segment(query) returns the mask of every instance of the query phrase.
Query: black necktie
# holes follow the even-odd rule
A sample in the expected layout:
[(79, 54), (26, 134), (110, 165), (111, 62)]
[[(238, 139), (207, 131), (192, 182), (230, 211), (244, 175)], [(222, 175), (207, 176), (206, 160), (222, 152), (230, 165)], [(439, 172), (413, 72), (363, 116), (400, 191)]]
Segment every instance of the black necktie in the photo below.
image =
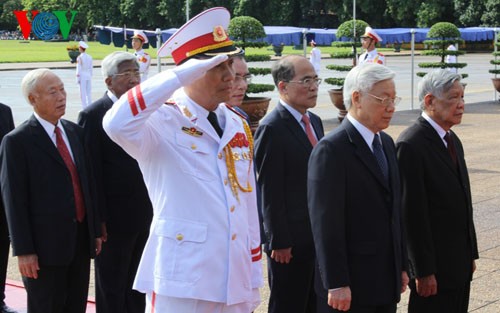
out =
[(222, 137), (223, 131), (218, 122), (217, 115), (212, 111), (210, 111), (207, 118), (210, 123), (213, 127), (219, 136), (220, 137)]
[(456, 151), (453, 141), (449, 133), (447, 132), (444, 137), (444, 141), (445, 140), (447, 144), (447, 148), (448, 152), (449, 153), (453, 163), (456, 167), (458, 165)]
[(379, 164), (381, 170), (386, 181), (388, 181), (388, 178), (389, 174), (387, 160), (384, 152), (382, 146), (379, 135), (375, 134), (372, 144), (373, 152), (378, 164)]

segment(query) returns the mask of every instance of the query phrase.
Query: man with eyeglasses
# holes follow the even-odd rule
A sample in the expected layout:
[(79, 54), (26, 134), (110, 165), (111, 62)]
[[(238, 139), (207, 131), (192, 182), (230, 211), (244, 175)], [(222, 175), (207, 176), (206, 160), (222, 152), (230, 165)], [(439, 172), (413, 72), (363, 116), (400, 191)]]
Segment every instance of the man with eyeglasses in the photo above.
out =
[(468, 311), (470, 284), (476, 267), (475, 260), (479, 258), (473, 215), (470, 183), (462, 144), (456, 133), (450, 129), (461, 122), (465, 107), (464, 98), (464, 88), (461, 82), (461, 76), (444, 69), (429, 72), (419, 83), (418, 92), (422, 113), (415, 123), (403, 132), (397, 140), (398, 159), (401, 171), (403, 196), (403, 212), (408, 242), (409, 259), (411, 279), (410, 284), (411, 289), (408, 312), (413, 313), (455, 312), (464, 313)]
[(235, 80), (233, 85), (232, 94), (229, 101), (226, 103), (229, 105), (236, 111), (240, 114), (249, 122), (249, 118), (245, 111), (239, 107), (241, 106), (246, 96), (246, 92), (251, 81), (252, 77), (249, 72), (248, 67), (243, 55), (239, 56), (235, 56), (233, 59), (233, 68), (235, 72)]
[(386, 65), (385, 56), (377, 51), (375, 47), (377, 43), (382, 41), (382, 38), (370, 27), (366, 27), (365, 32), (361, 37), (361, 41), (362, 47), (366, 50), (365, 53), (361, 54), (358, 60), (358, 64), (373, 63), (379, 64)]
[(314, 148), (309, 161), (308, 184), (308, 204), (322, 285), (316, 286), (321, 300), (318, 304), (318, 313), (348, 311), (354, 313), (395, 313), (400, 296), (408, 284), (406, 246), (402, 228), (400, 179), (394, 142), (383, 130), (388, 127), (399, 99), (396, 95), (394, 79), (395, 73), (388, 68), (378, 64), (367, 64), (355, 67), (349, 72), (345, 80), (343, 94), (348, 113), (340, 126), (330, 133)]
[(95, 190), (97, 195), (95, 203), (101, 215), (102, 229), (105, 241), (103, 252), (95, 259), (96, 308), (98, 313), (143, 313), (145, 309), (145, 295), (132, 289), (132, 283), (135, 277), (140, 258), (148, 236), (153, 212), (152, 206), (142, 174), (136, 160), (126, 153), (123, 149), (110, 139), (103, 129), (102, 122), (104, 115), (123, 94), (140, 83), (139, 65), (135, 56), (130, 53), (119, 51), (110, 54), (103, 59), (101, 70), (108, 90), (102, 97), (80, 113), (77, 123), (84, 128), (84, 144), (90, 156), (90, 160), (93, 166)]
[(279, 103), (261, 122), (255, 134), (255, 161), (262, 198), (262, 209), (265, 234), (265, 250), (268, 256), (268, 271), (270, 294), (268, 313), (288, 312), (307, 313), (315, 313), (316, 297), (314, 290), (315, 257), (313, 241), (307, 206), (307, 164), (311, 151), (324, 134), (323, 126), (320, 118), (309, 110), (316, 106), (319, 85), (321, 81), (312, 65), (307, 58), (289, 54), (272, 65), (272, 75), (280, 97)]

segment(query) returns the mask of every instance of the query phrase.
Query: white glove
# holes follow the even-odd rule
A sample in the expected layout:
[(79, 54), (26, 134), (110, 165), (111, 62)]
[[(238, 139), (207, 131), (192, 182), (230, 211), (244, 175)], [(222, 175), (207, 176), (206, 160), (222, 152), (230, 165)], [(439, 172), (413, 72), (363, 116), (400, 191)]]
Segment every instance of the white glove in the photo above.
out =
[(172, 69), (182, 86), (185, 86), (190, 84), (194, 81), (202, 77), (207, 71), (224, 62), (228, 59), (228, 55), (219, 55), (209, 59), (191, 59), (187, 61), (181, 65)]

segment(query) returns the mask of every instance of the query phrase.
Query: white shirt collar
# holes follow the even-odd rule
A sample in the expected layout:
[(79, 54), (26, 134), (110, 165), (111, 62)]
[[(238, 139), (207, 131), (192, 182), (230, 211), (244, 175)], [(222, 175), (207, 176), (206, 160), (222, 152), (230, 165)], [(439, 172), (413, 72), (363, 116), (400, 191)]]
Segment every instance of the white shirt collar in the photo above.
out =
[[(288, 110), (301, 126), (304, 127), (303, 123), (302, 122), (302, 113), (301, 113), (297, 110), (285, 102), (284, 100), (280, 99), (280, 101), (284, 107)], [(310, 112), (306, 111), (306, 114), (310, 117), (309, 113)]]
[(356, 129), (361, 135), (372, 152), (373, 152), (372, 144), (374, 139), (375, 135), (372, 131), (359, 122), (352, 116), (348, 113), (346, 117), (353, 125)]
[(444, 139), (444, 137), (447, 132), (439, 125), (424, 111), (423, 110), (421, 116), (427, 121), (428, 121), (430, 125), (434, 128), (445, 145), (446, 146), (448, 145)]
[[(55, 125), (49, 122), (42, 118), (35, 112), (34, 111), (34, 115), (53, 142), (55, 144), (56, 144), (55, 135)], [(63, 134), (63, 137), (67, 137), (64, 128), (62, 125), (60, 120), (58, 120), (57, 125), (61, 130)]]
[(118, 99), (114, 93), (112, 91), (108, 90), (107, 89), (107, 93), (106, 93), (109, 98), (113, 101), (114, 104)]

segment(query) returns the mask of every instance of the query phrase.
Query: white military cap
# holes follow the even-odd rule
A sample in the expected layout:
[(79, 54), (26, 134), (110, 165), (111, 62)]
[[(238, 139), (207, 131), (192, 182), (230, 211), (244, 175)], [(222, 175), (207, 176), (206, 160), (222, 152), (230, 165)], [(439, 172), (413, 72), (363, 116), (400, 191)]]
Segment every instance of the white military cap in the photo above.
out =
[(203, 55), (204, 56), (211, 57), (219, 54), (234, 55), (243, 53), (242, 49), (234, 46), (234, 42), (228, 36), (226, 30), (229, 24), (230, 18), (230, 14), (228, 10), (222, 7), (216, 7), (207, 10), (197, 15), (187, 22), (172, 35), (159, 49), (158, 55), (162, 57), (172, 55), (174, 62), (178, 65), (190, 57)]
[(139, 30), (135, 30), (133, 35), (132, 38), (136, 38), (141, 40), (144, 43), (148, 43), (148, 38), (143, 31)]
[(375, 40), (375, 42), (381, 42), (382, 40), (382, 38), (370, 27), (366, 27), (365, 30), (365, 34), (364, 34), (360, 37), (367, 37), (371, 38)]
[(79, 41), (79, 47), (84, 48), (82, 49), (87, 49), (89, 47), (87, 43), (83, 41)]

